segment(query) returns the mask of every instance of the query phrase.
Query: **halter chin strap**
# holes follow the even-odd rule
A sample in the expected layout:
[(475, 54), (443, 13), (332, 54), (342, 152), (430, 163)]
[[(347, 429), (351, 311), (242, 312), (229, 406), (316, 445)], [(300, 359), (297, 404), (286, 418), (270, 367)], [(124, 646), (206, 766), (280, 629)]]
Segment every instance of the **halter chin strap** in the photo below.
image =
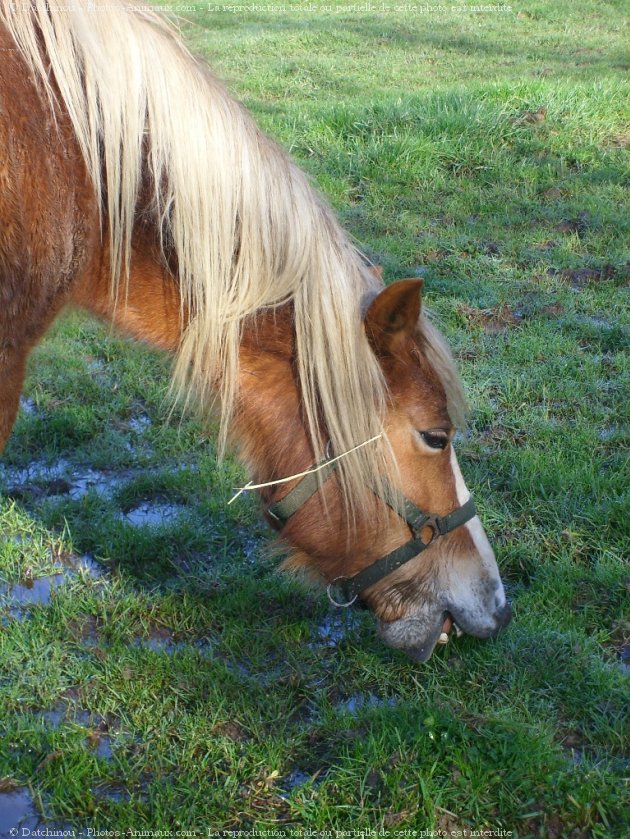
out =
[[(362, 591), (374, 585), (417, 556), (437, 539), (464, 524), (476, 515), (476, 508), (471, 497), (464, 504), (445, 516), (438, 516), (425, 513), (406, 497), (402, 496), (402, 509), (391, 500), (397, 496), (393, 491), (385, 495), (373, 488), (374, 492), (408, 523), (412, 536), (409, 541), (351, 577), (340, 576), (327, 585), (327, 594), (332, 604), (338, 607), (350, 607), (356, 603)], [(266, 512), (282, 529), (290, 518), (318, 491), (322, 483), (336, 470), (337, 462), (325, 460), (317, 471), (306, 475), (280, 500), (270, 505)]]

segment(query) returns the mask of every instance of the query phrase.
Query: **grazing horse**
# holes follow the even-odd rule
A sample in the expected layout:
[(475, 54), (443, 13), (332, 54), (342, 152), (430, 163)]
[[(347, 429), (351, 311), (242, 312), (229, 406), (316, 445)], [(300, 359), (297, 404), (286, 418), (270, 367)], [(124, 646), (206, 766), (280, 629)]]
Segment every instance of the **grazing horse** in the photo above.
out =
[(420, 280), (403, 280), (385, 287), (339, 226), (327, 204), (277, 145), (267, 138), (158, 13), (111, 3), (102, 9), (82, 0), (67, 4), (0, 2), (0, 447), (4, 446), (17, 414), (27, 355), (62, 308), (74, 304), (109, 320), (129, 334), (174, 354), (173, 387), (179, 395), (214, 409), (220, 418), (220, 446), (235, 446), (259, 488), (265, 516), (294, 550), (287, 565), (308, 569), (327, 586), (330, 599), (340, 607), (360, 603), (374, 612), (383, 641), (424, 661), (453, 621), (468, 634), (488, 638), (511, 618), (496, 561), (463, 480), (451, 443), (464, 400), (449, 350), (421, 311)]

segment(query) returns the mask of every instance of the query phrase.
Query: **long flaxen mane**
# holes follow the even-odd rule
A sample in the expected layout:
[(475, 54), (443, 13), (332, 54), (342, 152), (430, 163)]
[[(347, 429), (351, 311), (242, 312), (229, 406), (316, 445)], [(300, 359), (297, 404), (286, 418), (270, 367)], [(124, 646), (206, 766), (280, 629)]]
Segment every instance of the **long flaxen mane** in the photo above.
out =
[[(91, 179), (109, 238), (113, 295), (118, 294), (128, 278), (131, 240), (142, 185), (152, 184), (151, 212), (165, 250), (176, 253), (181, 303), (188, 322), (174, 365), (174, 386), (178, 392), (220, 405), (220, 448), (228, 437), (237, 394), (239, 348), (244, 322), (260, 309), (290, 302), (294, 310), (296, 353), (303, 409), (315, 457), (320, 457), (329, 439), (336, 454), (380, 433), (388, 395), (379, 364), (370, 349), (362, 326), (361, 309), (380, 286), (324, 201), (281, 149), (258, 130), (250, 116), (187, 49), (169, 23), (157, 12), (129, 7), (112, 0), (103, 7), (80, 0), (65, 5), (36, 0), (24, 3), (0, 0), (0, 14), (53, 110), (61, 108), (69, 115)], [(367, 487), (396, 470), (386, 436), (340, 462), (340, 477), (345, 496), (359, 509), (368, 507), (374, 497)], [(436, 366), (457, 394), (460, 389), (449, 357), (436, 332), (427, 326), (423, 333)]]

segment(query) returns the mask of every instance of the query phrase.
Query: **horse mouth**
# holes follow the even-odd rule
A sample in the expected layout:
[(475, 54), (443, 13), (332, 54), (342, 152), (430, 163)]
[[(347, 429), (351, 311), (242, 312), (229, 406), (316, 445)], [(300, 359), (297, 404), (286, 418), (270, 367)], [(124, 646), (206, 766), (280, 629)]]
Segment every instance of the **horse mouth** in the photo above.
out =
[(441, 622), (436, 621), (432, 626), (418, 626), (415, 621), (401, 620), (389, 623), (379, 620), (378, 633), (382, 640), (390, 646), (401, 649), (415, 662), (426, 662), (431, 656), (436, 646), (447, 644), (452, 633), (455, 632), (458, 637), (463, 632), (456, 624), (450, 612), (446, 611), (441, 614)]
[(423, 644), (405, 649), (406, 654), (414, 661), (419, 662), (425, 662), (430, 658), (437, 646), (444, 646), (449, 642), (450, 638), (453, 633), (458, 637), (463, 634), (462, 630), (458, 626), (449, 612), (444, 612), (444, 620), (439, 634), (435, 640), (432, 638)]
[(504, 601), (500, 607), (496, 609), (491, 618), (484, 623), (474, 623), (463, 612), (460, 616), (449, 611), (430, 612), (422, 609), (418, 609), (402, 618), (389, 622), (379, 620), (377, 629), (379, 637), (388, 646), (402, 650), (415, 662), (426, 662), (431, 656), (436, 646), (447, 643), (453, 632), (458, 636), (466, 633), (478, 638), (491, 638), (508, 625), (512, 617), (512, 609), (509, 601)]

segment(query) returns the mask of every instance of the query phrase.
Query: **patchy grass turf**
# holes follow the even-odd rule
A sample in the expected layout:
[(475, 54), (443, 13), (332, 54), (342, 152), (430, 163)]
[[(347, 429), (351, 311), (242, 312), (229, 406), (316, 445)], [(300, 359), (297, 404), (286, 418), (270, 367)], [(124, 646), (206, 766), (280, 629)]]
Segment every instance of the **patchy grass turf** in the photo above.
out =
[(207, 55), (264, 126), (291, 150), (328, 195), (349, 229), (391, 278), (422, 275), (428, 300), (459, 358), (472, 405), (471, 428), (459, 441), (460, 457), (514, 600), (515, 620), (496, 641), (455, 640), (420, 668), (375, 641), (369, 615), (342, 617), (329, 611), (324, 598), (277, 574), (253, 500), (225, 506), (242, 473), (232, 462), (216, 467), (211, 429), (166, 414), (167, 361), (77, 315), (66, 316), (34, 354), (22, 412), (3, 460), (0, 559), (0, 803), (32, 826), (40, 812), (56, 826), (197, 831), (232, 829), (337, 831), (425, 829), (460, 837), (485, 828), (516, 837), (622, 837), (628, 825), (628, 651), (630, 646), (627, 467), (629, 218), (627, 198), (630, 131), (621, 3), (523, 3), (509, 14), (413, 13), (395, 10), (360, 12), (339, 1), (331, 13), (291, 3), (286, 13), (191, 11), (183, 27), (190, 44)]

